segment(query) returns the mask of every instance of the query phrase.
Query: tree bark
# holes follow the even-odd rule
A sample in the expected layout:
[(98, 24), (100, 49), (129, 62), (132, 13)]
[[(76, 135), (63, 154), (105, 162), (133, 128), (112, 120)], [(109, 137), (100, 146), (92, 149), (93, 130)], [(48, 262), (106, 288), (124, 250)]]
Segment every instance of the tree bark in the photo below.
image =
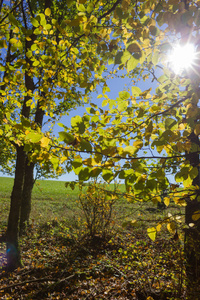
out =
[(21, 206), (22, 192), (24, 179), (25, 157), (23, 149), (23, 147), (17, 147), (17, 156), (16, 161), (15, 176), (13, 188), (11, 196), (10, 212), (9, 213), (7, 232), (6, 236), (7, 240), (7, 266), (8, 270), (13, 270), (17, 268), (22, 266), (21, 259), (19, 244), (19, 235), (18, 237), (19, 229), (20, 208)]
[[(20, 235), (24, 232), (26, 227), (26, 223), (29, 221), (29, 217), (31, 208), (31, 196), (33, 185), (33, 175), (34, 165), (33, 163), (29, 163), (29, 161), (25, 152), (23, 152), (24, 154), (25, 165), (24, 170), (24, 180), (22, 190), (21, 210), (20, 213)], [(27, 91), (31, 91), (33, 94), (35, 87), (34, 81), (32, 77), (29, 73), (29, 69), (32, 65), (32, 62), (28, 56), (26, 56), (27, 69), (25, 72), (25, 86)], [(30, 106), (26, 105), (28, 100), (32, 99), (32, 95), (27, 94), (24, 98), (24, 101), (22, 111), (22, 116), (26, 118), (30, 118)], [(29, 52), (28, 51), (34, 43), (36, 37), (33, 33), (30, 37), (30, 41), (26, 40), (25, 53)], [(26, 25), (26, 20), (24, 20), (24, 21)]]
[[(23, 191), (22, 194), (22, 199), (20, 215), (20, 236), (25, 233), (27, 226), (29, 223), (29, 219), (31, 211), (31, 201), (32, 191), (34, 184), (34, 169), (35, 163), (29, 161), (28, 157), (26, 157), (25, 163)], [(44, 110), (41, 109), (41, 104), (39, 100), (38, 101), (37, 106), (35, 114), (35, 122), (38, 126), (42, 127), (42, 125), (44, 114)], [(33, 94), (35, 87), (34, 82), (32, 77), (29, 74), (27, 70), (25, 73), (25, 85), (27, 89), (28, 90), (30, 90)], [(31, 40), (30, 41), (26, 41), (26, 52), (29, 50), (34, 43), (36, 37), (33, 33), (31, 36)], [(25, 99), (24, 104), (25, 104), (22, 110), (22, 115), (25, 115), (26, 111), (30, 114), (30, 107), (26, 107), (26, 103), (30, 98), (30, 96), (26, 96)], [(51, 4), (52, 5), (51, 1), (47, 0), (45, 0), (45, 10), (48, 6), (50, 8)], [(29, 57), (26, 56), (26, 60), (27, 64), (31, 67), (33, 62), (31, 61)], [(43, 92), (42, 91), (41, 96), (45, 98), (45, 93)], [(24, 22), (26, 25), (26, 20), (24, 17)], [(30, 9), (32, 11), (31, 6)], [(27, 111), (29, 108), (29, 112)]]
[(21, 208), (20, 217), (20, 236), (24, 234), (28, 225), (29, 225), (29, 220), (31, 209), (31, 199), (32, 191), (34, 184), (34, 163), (29, 163), (28, 158), (26, 158), (25, 165), (25, 171), (23, 187), (22, 196)]
[[(185, 249), (186, 265), (187, 283), (187, 287), (188, 299), (199, 299), (198, 297), (200, 294), (200, 220), (194, 221), (192, 217), (196, 212), (200, 210), (200, 203), (198, 199), (200, 195), (199, 188), (196, 192), (196, 197), (194, 200), (188, 199), (187, 204), (185, 210), (185, 222), (189, 227), (185, 230)], [(186, 158), (190, 161), (191, 166), (198, 168), (198, 173), (197, 177), (193, 181), (193, 185), (200, 187), (200, 162), (199, 153), (193, 152), (186, 154)], [(196, 151), (200, 150), (199, 149), (199, 141), (198, 137), (193, 132), (189, 137), (190, 141), (196, 146)], [(195, 225), (193, 227), (189, 226), (192, 223)]]
[[(29, 219), (31, 211), (31, 205), (32, 191), (34, 184), (34, 168), (35, 164), (33, 162), (29, 162), (29, 160), (27, 156), (25, 163), (25, 169), (24, 180), (22, 196), (21, 210), (20, 217), (20, 236), (24, 234), (29, 223)], [(39, 101), (38, 100), (35, 116), (35, 122), (38, 126), (42, 127), (42, 124), (44, 115), (44, 111), (41, 109)], [(46, 95), (44, 94), (41, 96), (43, 97)]]

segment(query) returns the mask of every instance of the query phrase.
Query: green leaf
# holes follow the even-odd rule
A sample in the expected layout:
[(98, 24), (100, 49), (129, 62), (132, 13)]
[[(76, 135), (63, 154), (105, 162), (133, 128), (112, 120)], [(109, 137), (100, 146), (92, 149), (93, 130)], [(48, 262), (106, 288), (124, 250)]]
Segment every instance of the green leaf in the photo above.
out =
[(29, 133), (27, 134), (25, 139), (30, 141), (31, 142), (36, 143), (40, 141), (42, 139), (43, 135), (38, 133), (30, 132), (32, 133)]
[(93, 3), (89, 3), (87, 6), (87, 12), (90, 13), (92, 12), (94, 8), (94, 4)]
[(155, 51), (152, 58), (152, 63), (155, 65), (153, 66), (157, 65), (157, 64), (159, 60), (159, 51)]
[(77, 8), (78, 8), (78, 11), (83, 12), (87, 11), (86, 10), (84, 5), (83, 4), (79, 4)]
[(70, 190), (74, 190), (77, 184), (77, 182), (75, 181), (70, 181), (65, 183), (65, 187), (68, 188), (68, 186), (72, 189)]
[(72, 163), (72, 165), (75, 170), (78, 169), (79, 170), (78, 173), (80, 172), (80, 169), (82, 169), (82, 160), (80, 158), (76, 158)]
[(55, 171), (58, 167), (59, 163), (59, 159), (57, 157), (53, 156), (50, 160), (53, 166), (53, 167)]
[(140, 20), (141, 24), (145, 25), (145, 26), (149, 23), (147, 22), (151, 19), (149, 17), (145, 15), (146, 16), (143, 16)]
[(105, 181), (108, 182), (112, 181), (114, 177), (113, 174), (113, 172), (111, 170), (107, 169), (103, 169), (102, 176)]
[(123, 55), (123, 54), (122, 50), (121, 52), (118, 52), (115, 58), (115, 64), (121, 64), (122, 63), (121, 59)]
[(134, 53), (141, 54), (142, 49), (138, 42), (136, 41), (132, 42), (134, 43), (129, 44), (129, 47), (128, 45), (127, 49), (130, 53)]
[(118, 107), (119, 112), (125, 111), (127, 109), (129, 102), (127, 101), (121, 101), (123, 102), (119, 102)]
[(88, 141), (84, 140), (82, 140), (80, 144), (81, 148), (81, 151), (85, 151), (84, 150), (91, 152), (89, 151), (92, 151), (92, 147), (90, 143)]
[(67, 144), (69, 144), (73, 143), (74, 139), (75, 141), (75, 138), (72, 134), (62, 131), (63, 132), (59, 132), (59, 137), (60, 141), (63, 141)]
[(95, 168), (94, 167), (90, 173), (90, 176), (93, 178), (99, 177), (97, 176), (102, 172), (102, 168), (98, 167)]
[(161, 75), (158, 79), (159, 82), (162, 83), (167, 80), (168, 80), (168, 77), (167, 76), (163, 74), (164, 75)]
[(134, 86), (130, 89), (132, 90), (132, 94), (134, 97), (138, 97), (142, 92), (140, 88), (135, 86)]
[(171, 118), (167, 118), (165, 121), (165, 128), (168, 129), (172, 129), (176, 124), (177, 126), (177, 121), (175, 119)]
[(67, 7), (69, 8), (74, 4), (74, 0), (67, 0)]
[(157, 36), (160, 32), (160, 30), (155, 26), (151, 25), (149, 28), (150, 32), (153, 36)]
[(193, 179), (197, 177), (199, 173), (199, 171), (197, 167), (196, 167), (192, 168), (192, 169), (189, 174), (190, 178)]
[(77, 115), (77, 116), (71, 118), (71, 126), (73, 127), (78, 126), (78, 124), (82, 122), (82, 120), (81, 116)]
[(118, 7), (116, 8), (116, 12), (119, 18), (122, 19), (123, 17), (123, 12), (122, 8)]
[(179, 182), (186, 180), (188, 178), (190, 171), (190, 166), (186, 166), (184, 167), (183, 167), (180, 171), (176, 173), (175, 178), (176, 181)]
[(71, 118), (71, 126), (75, 128), (78, 128), (79, 133), (82, 134), (85, 132), (85, 125), (81, 117), (82, 116), (77, 115), (77, 116)]
[(95, 114), (96, 112), (96, 110), (94, 108), (90, 107), (86, 107), (86, 111), (90, 114)]
[(19, 23), (15, 17), (12, 13), (9, 13), (8, 17), (10, 22), (11, 22), (12, 25), (19, 26)]
[(196, 124), (194, 131), (194, 132), (196, 135), (200, 135), (200, 124)]
[(37, 19), (36, 18), (32, 18), (31, 21), (32, 25), (35, 27), (39, 27), (39, 23)]
[(129, 92), (125, 91), (121, 91), (120, 93), (119, 91), (119, 98), (124, 101), (130, 98), (130, 96)]
[(79, 180), (82, 181), (87, 181), (90, 177), (90, 170), (91, 172), (90, 168), (86, 167), (86, 168), (81, 169), (79, 173)]
[(156, 232), (157, 234), (156, 228), (152, 227), (147, 229), (147, 233), (151, 240), (155, 241), (156, 237)]
[(123, 55), (121, 57), (121, 63), (124, 64), (128, 61), (129, 58), (130, 60), (131, 54), (129, 51), (125, 50), (123, 53)]
[(99, 116), (98, 115), (94, 115), (93, 117), (92, 115), (91, 122), (97, 123), (98, 121), (99, 123)]
[(139, 62), (139, 60), (132, 56), (131, 57), (128, 61), (127, 64), (127, 72), (129, 72), (136, 68)]

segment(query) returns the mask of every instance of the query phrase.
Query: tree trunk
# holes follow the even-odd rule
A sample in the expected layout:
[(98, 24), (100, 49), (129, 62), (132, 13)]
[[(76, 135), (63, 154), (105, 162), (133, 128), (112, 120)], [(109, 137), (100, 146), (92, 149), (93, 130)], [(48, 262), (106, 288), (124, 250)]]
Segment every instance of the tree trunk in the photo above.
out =
[[(31, 209), (31, 201), (32, 191), (34, 184), (34, 168), (35, 164), (33, 162), (29, 162), (29, 158), (26, 158), (25, 165), (25, 171), (23, 188), (22, 197), (21, 209), (20, 218), (20, 235), (24, 234), (26, 230), (27, 225), (29, 224), (29, 220)], [(35, 116), (35, 122), (38, 126), (42, 127), (43, 118), (44, 116), (44, 112), (40, 107), (40, 103), (38, 100)], [(46, 97), (44, 93), (42, 93), (42, 97)]]
[[(34, 164), (29, 162), (27, 155), (24, 153), (25, 158), (24, 177), (24, 181), (22, 189), (22, 197), (20, 213), (20, 236), (25, 230), (27, 222), (28, 224), (31, 207), (31, 196), (33, 185), (33, 176)], [(28, 68), (25, 72), (25, 86), (27, 91), (31, 91), (32, 94), (34, 93), (35, 87), (34, 81), (32, 77), (29, 72), (33, 62), (31, 60), (27, 55), (26, 57), (26, 61)], [(22, 116), (28, 119), (29, 119), (30, 115), (30, 108), (29, 104), (27, 107), (27, 102), (32, 99), (32, 95), (30, 95), (28, 94), (24, 97), (24, 101), (22, 111)], [(33, 45), (36, 38), (36, 37), (33, 33), (30, 37), (30, 40), (26, 40), (25, 51), (26, 53), (30, 50), (32, 45)], [(25, 23), (26, 25), (26, 21), (24, 21)]]
[(7, 235), (6, 234), (7, 240), (7, 266), (8, 270), (13, 270), (17, 268), (22, 266), (21, 259), (19, 244), (19, 225), (20, 211), (22, 195), (23, 184), (24, 178), (25, 158), (25, 154), (23, 150), (23, 147), (17, 147), (17, 155), (16, 162), (15, 175), (14, 184), (11, 196), (11, 200), (9, 216), (8, 220)]
[[(199, 299), (200, 291), (200, 219), (195, 221), (194, 221), (192, 217), (196, 212), (200, 210), (200, 203), (198, 199), (200, 192), (198, 189), (197, 192), (196, 199), (192, 200), (188, 199), (187, 204), (185, 211), (185, 222), (189, 227), (185, 230), (185, 249), (186, 265), (187, 283), (187, 287), (188, 299), (194, 300)], [(192, 166), (198, 168), (198, 175), (193, 181), (193, 185), (200, 187), (200, 170), (199, 163), (200, 165), (199, 153), (191, 152), (185, 156)], [(190, 140), (196, 148), (197, 152), (199, 149), (199, 140), (197, 136), (193, 132), (189, 138)], [(194, 225), (193, 227), (189, 226), (192, 222)]]
[(26, 158), (25, 167), (25, 171), (23, 187), (22, 198), (21, 206), (20, 219), (20, 236), (25, 233), (25, 231), (29, 223), (29, 219), (31, 210), (31, 199), (32, 191), (34, 183), (34, 163), (29, 163), (28, 158)]

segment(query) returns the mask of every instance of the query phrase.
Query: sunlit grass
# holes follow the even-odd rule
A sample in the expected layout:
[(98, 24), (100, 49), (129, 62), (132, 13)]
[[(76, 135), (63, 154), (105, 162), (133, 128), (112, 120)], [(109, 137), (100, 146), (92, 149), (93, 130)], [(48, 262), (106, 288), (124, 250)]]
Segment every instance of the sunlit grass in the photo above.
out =
[[(38, 180), (34, 186), (32, 196), (32, 208), (31, 212), (30, 223), (36, 224), (42, 224), (56, 219), (60, 221), (64, 221), (69, 224), (72, 225), (83, 215), (81, 211), (79, 202), (78, 201), (80, 189), (77, 187), (73, 190), (65, 187), (65, 181), (43, 180)], [(133, 203), (129, 202), (121, 196), (116, 202), (114, 207), (116, 216), (115, 221), (117, 226), (122, 225), (134, 231), (139, 230), (146, 230), (149, 226), (153, 226), (163, 218), (167, 217), (168, 213), (181, 212), (181, 210), (173, 205), (173, 203), (166, 209), (162, 211), (156, 209), (158, 208), (150, 202), (144, 203)], [(1, 218), (0, 223), (6, 226), (9, 212), (10, 199), (13, 183), (13, 178), (0, 177), (0, 204)], [(124, 191), (124, 186), (119, 186), (119, 190)], [(113, 190), (113, 185), (109, 185), (110, 189)]]

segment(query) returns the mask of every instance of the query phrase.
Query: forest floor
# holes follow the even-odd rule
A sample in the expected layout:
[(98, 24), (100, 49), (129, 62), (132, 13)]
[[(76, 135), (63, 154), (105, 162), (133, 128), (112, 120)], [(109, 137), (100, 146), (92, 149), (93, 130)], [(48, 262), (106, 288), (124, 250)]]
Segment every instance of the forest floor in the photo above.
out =
[(114, 299), (135, 299), (144, 300), (185, 299), (185, 282), (184, 260), (181, 242), (177, 240), (168, 239), (160, 237), (154, 243), (147, 237), (146, 232), (141, 233), (128, 230), (116, 234), (107, 242), (97, 236), (92, 239), (86, 237), (78, 238), (73, 237), (68, 231), (64, 224), (60, 224), (55, 221), (37, 228), (30, 229), (21, 241), (21, 248), (24, 267), (17, 270), (11, 273), (2, 270), (0, 277), (0, 299)]
[[(183, 236), (180, 229), (175, 237), (167, 231), (166, 226), (160, 230), (154, 242), (147, 236), (147, 228), (154, 226), (169, 215), (174, 209), (173, 205), (162, 211), (150, 205), (145, 204), (139, 205), (128, 203), (123, 198), (115, 204), (115, 216), (105, 237), (98, 234), (91, 236), (85, 228), (83, 213), (77, 203), (77, 191), (70, 193), (63, 194), (58, 184), (54, 183), (54, 190), (57, 184), (57, 192), (48, 191), (41, 181), (37, 192), (33, 193), (32, 211), (30, 220), (30, 224), (25, 236), (20, 239), (23, 267), (9, 273), (4, 268), (6, 262), (5, 257), (5, 242), (2, 237), (0, 244), (0, 299), (89, 299), (112, 299), (155, 300), (186, 299), (186, 288), (185, 265), (183, 250)], [(6, 224), (9, 208), (9, 191), (2, 191), (0, 195), (0, 209), (1, 213), (0, 228), (0, 236), (3, 236), (6, 230)]]

